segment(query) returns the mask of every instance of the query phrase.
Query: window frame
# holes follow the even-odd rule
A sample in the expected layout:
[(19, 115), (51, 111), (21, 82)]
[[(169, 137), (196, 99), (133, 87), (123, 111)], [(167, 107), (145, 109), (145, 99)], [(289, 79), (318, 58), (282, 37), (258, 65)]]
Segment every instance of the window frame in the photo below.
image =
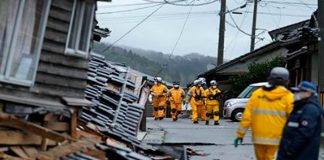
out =
[[(91, 3), (84, 0), (74, 0), (73, 8), (70, 22), (69, 27), (66, 43), (65, 52), (66, 55), (76, 56), (79, 57), (86, 58), (89, 56), (89, 52), (91, 41), (91, 34), (93, 30), (93, 23), (95, 12), (95, 3), (92, 3), (92, 9), (89, 26), (89, 30), (87, 34), (87, 38), (88, 38), (86, 45), (86, 51), (79, 50), (80, 43), (80, 38), (82, 30), (83, 24), (85, 24), (83, 21), (85, 14), (84, 15), (86, 5), (84, 4), (87, 3)], [(69, 48), (69, 42), (71, 37), (73, 26), (74, 18), (78, 18), (77, 24), (78, 23), (76, 39), (79, 39), (78, 41), (74, 40), (73, 39), (73, 43), (75, 43), (75, 47), (73, 48)], [(82, 15), (83, 16), (76, 17), (75, 15), (77, 7), (77, 3), (81, 3), (81, 11), (80, 15)]]
[(6, 83), (30, 87), (34, 85), (38, 68), (39, 61), (43, 44), (45, 32), (47, 24), (48, 18), (49, 13), (52, 0), (41, 0), (44, 1), (43, 9), (45, 10), (41, 12), (45, 14), (43, 14), (39, 23), (39, 31), (38, 29), (39, 35), (39, 41), (37, 45), (36, 43), (37, 48), (35, 50), (36, 57), (35, 60), (35, 67), (33, 71), (33, 75), (31, 80), (25, 80), (14, 78), (10, 76), (12, 69), (14, 54), (13, 55), (14, 47), (16, 46), (18, 35), (18, 31), (21, 26), (22, 18), (24, 10), (26, 0), (19, 0), (19, 4), (18, 9), (16, 20), (14, 24), (14, 28), (12, 36), (9, 43), (8, 48), (5, 49), (6, 52), (4, 52), (3, 57), (4, 64), (1, 64), (1, 71), (3, 71), (3, 74), (0, 74), (0, 82), (4, 82)]

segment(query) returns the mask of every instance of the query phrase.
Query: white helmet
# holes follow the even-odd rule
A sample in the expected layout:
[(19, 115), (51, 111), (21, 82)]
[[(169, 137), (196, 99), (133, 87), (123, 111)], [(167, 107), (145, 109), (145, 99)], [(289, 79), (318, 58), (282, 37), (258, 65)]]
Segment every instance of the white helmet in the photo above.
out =
[(160, 77), (156, 77), (156, 82), (162, 83), (162, 78)]
[(196, 80), (193, 82), (193, 86), (194, 84), (195, 86), (199, 84), (200, 82), (200, 80)]
[(199, 80), (199, 81), (203, 83), (206, 83), (206, 79), (203, 77), (201, 77), (197, 79)]
[(210, 82), (210, 86), (217, 86), (217, 81), (215, 80), (211, 80)]

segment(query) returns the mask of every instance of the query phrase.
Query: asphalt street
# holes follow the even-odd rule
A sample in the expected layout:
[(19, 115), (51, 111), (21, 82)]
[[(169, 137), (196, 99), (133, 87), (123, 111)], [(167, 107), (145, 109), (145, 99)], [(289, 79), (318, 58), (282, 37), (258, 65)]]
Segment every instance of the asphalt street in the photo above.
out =
[(187, 152), (193, 154), (188, 158), (191, 160), (240, 160), (245, 159), (254, 160), (254, 154), (253, 147), (251, 144), (251, 132), (249, 131), (246, 136), (243, 144), (237, 148), (234, 147), (233, 142), (235, 138), (235, 133), (238, 126), (238, 122), (233, 122), (229, 120), (221, 120), (220, 125), (218, 126), (214, 126), (212, 120), (210, 125), (206, 126), (205, 122), (201, 121), (197, 124), (192, 124), (191, 119), (179, 119), (178, 121), (174, 122), (169, 119), (164, 119), (161, 121), (156, 121), (151, 118), (147, 118), (147, 125), (148, 131), (144, 141), (154, 144), (161, 144), (178, 145), (182, 144), (186, 148), (188, 148), (189, 152)]

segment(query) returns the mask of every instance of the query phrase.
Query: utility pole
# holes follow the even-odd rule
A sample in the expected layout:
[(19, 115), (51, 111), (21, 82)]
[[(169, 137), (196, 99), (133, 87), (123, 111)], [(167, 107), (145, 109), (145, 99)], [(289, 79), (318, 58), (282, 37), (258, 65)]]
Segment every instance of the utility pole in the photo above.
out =
[(219, 36), (218, 46), (218, 50), (217, 65), (218, 66), (222, 64), (223, 64), (224, 54), (224, 44), (225, 28), (225, 22), (226, 6), (226, 0), (221, 0), (221, 9), (219, 14), (220, 18)]
[(251, 37), (250, 52), (254, 51), (255, 43), (255, 39), (256, 35), (255, 37), (256, 27), (257, 14), (258, 0), (254, 0), (254, 6), (253, 17), (252, 28)]
[(322, 71), (322, 70), (324, 67), (324, 1), (322, 0), (318, 0), (318, 9), (317, 18), (319, 26), (320, 32), (319, 30), (320, 34), (319, 33), (320, 38), (318, 44), (318, 59), (319, 57), (318, 66), (318, 82), (319, 92), (322, 98), (321, 101), (322, 101), (322, 105), (324, 105), (323, 102), (324, 101), (322, 95), (324, 91), (324, 75)]

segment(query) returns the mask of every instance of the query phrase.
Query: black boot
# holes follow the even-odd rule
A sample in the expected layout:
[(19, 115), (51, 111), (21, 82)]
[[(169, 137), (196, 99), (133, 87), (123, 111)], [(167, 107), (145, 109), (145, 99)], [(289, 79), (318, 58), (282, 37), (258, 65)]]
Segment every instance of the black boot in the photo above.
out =
[(154, 117), (154, 120), (158, 120), (158, 118), (156, 117)]
[(214, 125), (220, 125), (218, 121), (214, 121)]
[(207, 121), (206, 119), (205, 125), (209, 125), (209, 120)]
[(193, 121), (193, 124), (198, 124), (198, 121)]

